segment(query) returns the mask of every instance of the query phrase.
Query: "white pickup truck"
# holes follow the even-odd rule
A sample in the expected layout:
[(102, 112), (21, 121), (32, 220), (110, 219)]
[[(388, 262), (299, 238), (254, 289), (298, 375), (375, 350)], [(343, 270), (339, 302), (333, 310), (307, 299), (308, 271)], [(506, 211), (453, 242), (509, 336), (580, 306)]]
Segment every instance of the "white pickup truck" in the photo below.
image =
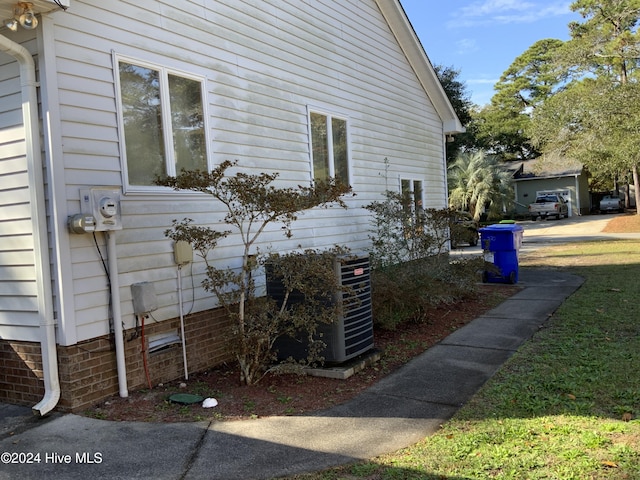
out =
[(534, 203), (530, 204), (528, 207), (529, 215), (534, 222), (538, 216), (544, 219), (551, 217), (556, 217), (558, 220), (568, 215), (568, 206), (562, 195), (552, 194), (542, 194), (537, 197)]
[(624, 204), (622, 200), (618, 196), (610, 195), (605, 195), (599, 204), (599, 209), (601, 213), (605, 213), (615, 211), (620, 213), (624, 213)]

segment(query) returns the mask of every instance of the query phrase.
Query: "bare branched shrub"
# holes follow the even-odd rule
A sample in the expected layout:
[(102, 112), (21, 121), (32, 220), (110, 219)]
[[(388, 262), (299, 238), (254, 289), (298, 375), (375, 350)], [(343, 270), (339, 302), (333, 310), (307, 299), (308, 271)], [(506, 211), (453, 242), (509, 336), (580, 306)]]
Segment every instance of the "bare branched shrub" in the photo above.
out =
[[(234, 327), (232, 345), (241, 369), (241, 382), (252, 385), (261, 379), (273, 357), (272, 347), (275, 338), (286, 333), (293, 311), (278, 307), (273, 300), (256, 295), (255, 273), (261, 264), (256, 258), (254, 245), (270, 223), (281, 223), (285, 236), (291, 237), (291, 224), (301, 212), (315, 207), (336, 204), (346, 208), (341, 196), (351, 191), (349, 187), (332, 181), (317, 182), (313, 185), (294, 188), (276, 188), (273, 184), (278, 175), (265, 173), (257, 174), (237, 173), (229, 176), (227, 170), (238, 162), (225, 161), (210, 172), (197, 171), (184, 171), (176, 177), (167, 177), (156, 183), (180, 190), (188, 190), (205, 193), (222, 203), (226, 209), (224, 224), (232, 229), (220, 230), (194, 225), (191, 219), (175, 221), (172, 229), (164, 233), (175, 241), (182, 240), (189, 242), (206, 263), (207, 277), (202, 284), (206, 291), (212, 292), (233, 321)], [(239, 269), (220, 268), (211, 260), (210, 255), (220, 240), (233, 233), (239, 234), (243, 244), (242, 263)]]

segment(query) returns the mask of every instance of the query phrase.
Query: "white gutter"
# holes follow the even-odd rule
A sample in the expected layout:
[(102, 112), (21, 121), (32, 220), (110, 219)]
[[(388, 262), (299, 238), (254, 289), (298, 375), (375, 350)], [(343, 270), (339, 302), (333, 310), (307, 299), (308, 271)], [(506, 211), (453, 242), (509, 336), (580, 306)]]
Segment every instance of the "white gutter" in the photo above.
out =
[(55, 408), (60, 398), (60, 390), (56, 344), (55, 320), (53, 310), (50, 264), (45, 205), (43, 169), (39, 128), (37, 90), (35, 64), (29, 51), (17, 43), (0, 34), (0, 50), (12, 56), (19, 63), (21, 87), (23, 119), (25, 134), (26, 154), (30, 195), (35, 264), (37, 283), (37, 292), (38, 310), (40, 319), (41, 349), (45, 394), (42, 400), (32, 408), (33, 414), (44, 416)]

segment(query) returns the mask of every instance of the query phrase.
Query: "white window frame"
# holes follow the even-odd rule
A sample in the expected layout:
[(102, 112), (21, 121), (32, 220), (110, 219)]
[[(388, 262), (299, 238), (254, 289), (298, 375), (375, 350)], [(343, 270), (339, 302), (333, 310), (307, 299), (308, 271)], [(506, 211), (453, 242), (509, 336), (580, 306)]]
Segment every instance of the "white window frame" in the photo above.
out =
[[(118, 117), (119, 140), (121, 157), (122, 180), (124, 193), (143, 193), (176, 192), (168, 187), (149, 185), (137, 185), (129, 183), (128, 166), (126, 147), (120, 77), (120, 62), (127, 63), (154, 70), (159, 72), (160, 82), (160, 99), (161, 105), (169, 105), (169, 99), (168, 76), (172, 75), (200, 82), (201, 86), (201, 100), (202, 104), (206, 164), (208, 172), (213, 169), (210, 141), (209, 116), (207, 112), (207, 81), (206, 77), (135, 58), (113, 53), (113, 66), (115, 82)], [(173, 139), (171, 128), (171, 111), (167, 108), (162, 108), (163, 138), (165, 153), (165, 173), (171, 177), (177, 174), (175, 166)]]
[[(327, 117), (327, 138), (330, 140), (333, 138), (331, 120), (334, 118), (342, 120), (346, 122), (346, 145), (347, 167), (347, 177), (348, 185), (352, 185), (353, 171), (351, 152), (351, 123), (348, 115), (334, 110), (307, 104), (307, 115), (310, 173), (311, 181), (315, 182), (313, 151), (311, 113), (323, 115)], [(335, 164), (333, 152), (333, 141), (328, 142), (329, 170), (329, 177), (335, 178)]]
[(411, 207), (415, 217), (417, 213), (415, 209), (416, 202), (415, 195), (415, 190), (416, 182), (420, 182), (422, 187), (420, 198), (419, 198), (421, 205), (422, 210), (426, 209), (425, 208), (425, 182), (424, 178), (414, 177), (399, 177), (399, 191), (402, 196), (403, 192), (403, 182), (409, 182), (410, 187), (409, 191), (411, 195), (412, 199)]

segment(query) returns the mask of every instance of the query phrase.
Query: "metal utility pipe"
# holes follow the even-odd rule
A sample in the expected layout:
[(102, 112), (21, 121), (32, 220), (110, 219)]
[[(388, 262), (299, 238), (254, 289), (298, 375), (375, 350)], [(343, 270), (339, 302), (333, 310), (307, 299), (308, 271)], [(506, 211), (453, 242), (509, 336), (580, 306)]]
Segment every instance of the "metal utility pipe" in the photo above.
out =
[(179, 311), (181, 331), (181, 335), (183, 355), (183, 359), (185, 375), (185, 380), (188, 380), (188, 370), (186, 349), (185, 326), (184, 321), (183, 302), (183, 298), (182, 277), (181, 270), (182, 266), (178, 264), (178, 284), (179, 306)]
[(116, 358), (119, 388), (119, 393), (122, 398), (128, 397), (128, 392), (126, 372), (125, 351), (124, 344), (119, 287), (117, 263), (117, 256), (115, 232), (109, 231), (105, 231), (105, 235), (107, 239), (107, 248), (112, 308), (115, 347), (116, 349)]

